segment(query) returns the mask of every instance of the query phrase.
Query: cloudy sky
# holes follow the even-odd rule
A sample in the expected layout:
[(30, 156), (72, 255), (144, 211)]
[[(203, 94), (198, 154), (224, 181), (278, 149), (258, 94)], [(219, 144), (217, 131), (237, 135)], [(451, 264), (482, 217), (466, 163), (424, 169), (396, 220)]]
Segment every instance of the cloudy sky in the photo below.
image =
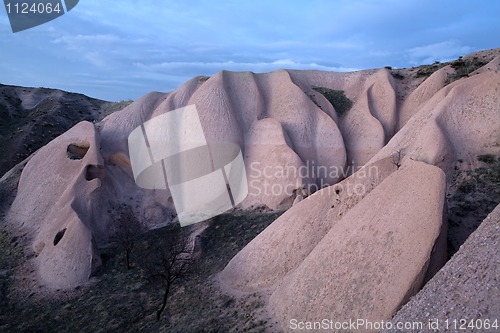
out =
[(477, 50), (499, 47), (500, 25), (500, 1), (380, 0), (376, 1), (334, 0), (213, 1), (207, 0), (178, 1), (138, 0), (81, 0), (74, 9), (58, 19), (32, 29), (12, 34), (5, 8), (0, 8), (0, 83), (27, 86), (58, 88), (112, 101), (137, 98), (151, 91), (171, 91), (191, 77), (199, 75), (211, 75), (221, 70), (265, 72), (281, 68), (343, 71), (389, 66), (396, 67), (409, 67), (421, 64), (450, 60)]

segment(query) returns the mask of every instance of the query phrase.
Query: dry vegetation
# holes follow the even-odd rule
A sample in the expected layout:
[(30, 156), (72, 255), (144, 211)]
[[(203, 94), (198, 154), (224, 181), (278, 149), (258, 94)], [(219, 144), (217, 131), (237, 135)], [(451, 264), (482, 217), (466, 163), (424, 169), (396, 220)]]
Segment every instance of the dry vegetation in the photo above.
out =
[(216, 275), (238, 251), (280, 215), (279, 213), (254, 212), (225, 214), (214, 219), (200, 236), (201, 240), (201, 254), (193, 262), (191, 272), (186, 276), (186, 280), (176, 284), (172, 288), (167, 307), (168, 314), (163, 316), (160, 321), (156, 321), (156, 314), (163, 295), (162, 289), (148, 280), (148, 273), (141, 263), (152, 250), (163, 244), (170, 234), (177, 231), (172, 227), (151, 231), (140, 237), (132, 254), (132, 269), (128, 270), (125, 264), (125, 253), (118, 247), (102, 249), (103, 266), (92, 279), (90, 286), (79, 288), (64, 296), (62, 300), (41, 297), (31, 292), (27, 294), (12, 291), (11, 268), (22, 259), (22, 252), (5, 232), (0, 234), (0, 249), (2, 254), (0, 260), (0, 290), (2, 298), (0, 305), (0, 332), (122, 332), (126, 331), (167, 332), (231, 332), (244, 331), (265, 332), (272, 323), (266, 318), (264, 308), (264, 295), (256, 294), (247, 294), (238, 297), (221, 293), (216, 280)]
[[(163, 291), (148, 279), (149, 273), (142, 263), (149, 254), (164, 243), (177, 229), (173, 227), (150, 231), (139, 238), (131, 254), (132, 270), (126, 267), (126, 252), (118, 245), (100, 250), (104, 264), (91, 280), (90, 286), (78, 288), (60, 299), (41, 297), (33, 292), (14, 292), (13, 287), (13, 268), (24, 260), (25, 256), (18, 239), (1, 230), (0, 236), (0, 332), (110, 332), (131, 331), (158, 332), (239, 332), (243, 331), (268, 332), (276, 329), (274, 320), (269, 318), (265, 308), (267, 294), (251, 293), (237, 296), (221, 292), (216, 276), (237, 252), (281, 214), (257, 211), (244, 213), (240, 212), (222, 215), (209, 222), (200, 237), (199, 256), (193, 261), (192, 268), (185, 280), (173, 285), (165, 313), (160, 321), (156, 321), (156, 313), (162, 301)], [(449, 245), (450, 257), (472, 232), (477, 228), (484, 218), (500, 201), (500, 159), (492, 155), (477, 156), (480, 166), (470, 171), (462, 160), (458, 162), (453, 179), (448, 191)]]
[[(345, 92), (341, 90), (336, 90), (323, 87), (313, 87), (313, 89), (324, 96), (331, 104), (334, 108), (336, 112), (339, 116), (344, 116), (351, 108), (353, 103), (346, 95), (345, 97)], [(314, 100), (312, 101), (317, 103)]]
[[(0, 145), (3, 149), (3, 155), (0, 161), (0, 177), (11, 168), (29, 156), (34, 152), (82, 120), (94, 122), (99, 121), (113, 112), (120, 110), (133, 101), (124, 101), (113, 103), (91, 98), (81, 94), (65, 92), (59, 90), (43, 88), (29, 88), (10, 86), (0, 84), (0, 135)], [(32, 95), (38, 102), (32, 107), (26, 107), (22, 99), (29, 99)]]
[(456, 166), (451, 185), (449, 187), (447, 196), (448, 210), (448, 248), (450, 257), (457, 252), (459, 248), (465, 241), (479, 226), (486, 217), (500, 202), (500, 157), (496, 157), (492, 155), (481, 155), (476, 158), (482, 163), (480, 167), (470, 170), (467, 168), (463, 168), (465, 162), (460, 160)]

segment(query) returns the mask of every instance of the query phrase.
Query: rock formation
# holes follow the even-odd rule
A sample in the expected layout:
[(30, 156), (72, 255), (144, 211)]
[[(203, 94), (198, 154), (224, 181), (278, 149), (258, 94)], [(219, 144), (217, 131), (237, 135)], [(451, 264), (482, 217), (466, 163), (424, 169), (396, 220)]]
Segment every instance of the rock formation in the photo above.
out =
[[(273, 209), (291, 208), (238, 254), (221, 274), (222, 282), (233, 288), (248, 291), (275, 288), (270, 305), (285, 326), (287, 317), (298, 313), (298, 306), (307, 306), (307, 314), (315, 318), (334, 309), (322, 297), (340, 300), (365, 292), (370, 285), (366, 280), (372, 276), (381, 288), (371, 291), (372, 302), (343, 304), (334, 312), (347, 317), (364, 314), (371, 318), (382, 317), (387, 319), (443, 264), (442, 234), (445, 178), (458, 158), (467, 162), (472, 168), (478, 154), (498, 154), (500, 145), (499, 128), (499, 51), (493, 50), (483, 57), (490, 62), (455, 82), (458, 70), (451, 65), (438, 70), (427, 79), (416, 78), (411, 70), (402, 70), (404, 80), (395, 79), (389, 69), (341, 73), (281, 70), (264, 74), (220, 72), (208, 79), (195, 77), (171, 93), (150, 93), (98, 123), (81, 122), (36, 152), (23, 170), (16, 198), (7, 216), (10, 227), (29, 238), (40, 281), (51, 288), (68, 288), (85, 283), (99, 262), (98, 248), (109, 241), (113, 228), (110, 211), (115, 203), (128, 204), (142, 217), (146, 228), (154, 228), (175, 221), (175, 210), (170, 190), (143, 190), (134, 183), (127, 140), (131, 131), (153, 117), (191, 104), (195, 104), (208, 143), (232, 142), (242, 147), (250, 193), (241, 206), (266, 205)], [(375, 306), (382, 289), (393, 298)], [(336, 273), (352, 275), (345, 283)], [(344, 105), (336, 104), (331, 96), (343, 98)], [(404, 274), (396, 268), (403, 264), (409, 265)], [(383, 252), (385, 242), (391, 246), (392, 252)], [(383, 282), (390, 274), (395, 283)], [(286, 295), (287, 291), (296, 295), (295, 300)], [(352, 106), (343, 115), (345, 104)], [(358, 252), (354, 257), (348, 247)]]
[(334, 318), (340, 321), (361, 318), (373, 321), (387, 319), (413, 294), (420, 288), (427, 274), (431, 275), (446, 261), (445, 221), (445, 175), (439, 168), (410, 160), (390, 175), (331, 227), (321, 240), (294, 271), (285, 277), (271, 297), (270, 304), (281, 323), (287, 323), (292, 317), (302, 321), (320, 321), (324, 318)]
[[(465, 321), (465, 326), (472, 331), (495, 331), (495, 319), (497, 324), (500, 316), (500, 304), (498, 300), (500, 296), (500, 255), (498, 251), (500, 247), (500, 206), (497, 206), (474, 233), (466, 241), (456, 254), (436, 275), (422, 290), (418, 295), (413, 298), (393, 317), (391, 322), (395, 327), (397, 322), (417, 322), (426, 325), (437, 320), (439, 331), (445, 331), (448, 323), (448, 331), (456, 331)], [(404, 332), (403, 330), (391, 329), (383, 332)], [(429, 330), (425, 326), (417, 332), (425, 332)], [(486, 325), (490, 325), (488, 330)]]
[[(353, 154), (347, 149), (348, 155), (364, 163), (364, 167), (342, 182), (318, 192), (291, 208), (236, 255), (221, 273), (221, 280), (229, 287), (245, 291), (254, 291), (270, 288), (274, 291), (270, 300), (270, 308), (277, 316), (284, 330), (290, 330), (289, 319), (316, 320), (333, 317), (343, 320), (362, 318), (376, 320), (388, 320), (440, 267), (446, 259), (444, 240), (447, 220), (443, 219), (445, 189), (444, 172), (449, 174), (457, 160), (465, 160), (472, 168), (477, 162), (477, 156), (486, 153), (498, 156), (500, 143), (500, 104), (499, 95), (500, 81), (498, 57), (467, 77), (447, 84), (444, 75), (450, 75), (450, 68), (444, 67), (424, 82), (403, 101), (403, 108), (399, 120), (401, 128), (380, 150), (365, 162), (369, 152), (365, 156)], [(333, 189), (364, 178), (365, 197), (355, 192), (336, 201)], [(355, 107), (365, 103), (361, 110), (370, 110), (369, 95), (371, 89), (365, 89), (350, 112), (364, 114)], [(388, 127), (373, 125), (365, 134), (376, 142)], [(383, 240), (388, 233), (397, 240), (393, 248)], [(345, 117), (342, 121), (357, 121), (354, 115)], [(370, 166), (379, 171), (365, 176)], [(344, 215), (340, 217), (334, 211), (341, 209)], [(361, 136), (366, 132), (361, 130), (357, 134)]]

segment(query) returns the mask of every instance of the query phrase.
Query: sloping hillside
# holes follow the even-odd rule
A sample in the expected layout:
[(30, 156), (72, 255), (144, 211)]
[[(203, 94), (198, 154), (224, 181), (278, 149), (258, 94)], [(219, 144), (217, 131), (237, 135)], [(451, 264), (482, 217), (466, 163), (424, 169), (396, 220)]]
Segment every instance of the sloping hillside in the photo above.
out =
[(127, 103), (113, 103), (91, 98), (81, 94), (65, 92), (60, 90), (44, 88), (32, 88), (4, 85), (0, 84), (0, 145), (1, 149), (0, 170), (0, 177), (6, 172), (17, 164), (80, 121), (85, 120), (91, 122), (99, 121), (109, 113), (124, 107)]

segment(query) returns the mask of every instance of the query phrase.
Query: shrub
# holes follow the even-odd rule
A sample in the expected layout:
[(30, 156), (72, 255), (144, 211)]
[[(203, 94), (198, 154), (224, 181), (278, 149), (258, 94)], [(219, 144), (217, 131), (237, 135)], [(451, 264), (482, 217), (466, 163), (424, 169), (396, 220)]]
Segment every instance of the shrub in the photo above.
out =
[(399, 72), (393, 72), (395, 71), (391, 72), (391, 74), (395, 79), (402, 80), (404, 79), (404, 76)]
[(351, 109), (353, 103), (349, 98), (345, 96), (345, 92), (342, 90), (336, 90), (323, 87), (313, 87), (313, 89), (321, 94), (329, 101), (336, 111), (338, 115), (342, 117)]
[(462, 183), (464, 184), (459, 185), (458, 190), (463, 193), (465, 194), (472, 193), (475, 189), (475, 187), (473, 183), (469, 182)]
[(427, 65), (421, 66), (419, 70), (417, 71), (416, 76), (418, 78), (423, 77), (427, 78), (439, 69), (443, 67), (444, 65), (442, 64), (436, 63), (432, 65)]
[(466, 59), (460, 58), (457, 60), (452, 62), (450, 65), (455, 71), (455, 73), (448, 76), (446, 83), (447, 84), (451, 83), (459, 79), (464, 77), (468, 77), (470, 74), (483, 66), (487, 64), (487, 62), (476, 57), (470, 59)]
[(478, 155), (477, 160), (483, 162), (490, 164), (494, 163), (495, 161), (495, 156), (491, 154), (485, 154), (483, 155)]

